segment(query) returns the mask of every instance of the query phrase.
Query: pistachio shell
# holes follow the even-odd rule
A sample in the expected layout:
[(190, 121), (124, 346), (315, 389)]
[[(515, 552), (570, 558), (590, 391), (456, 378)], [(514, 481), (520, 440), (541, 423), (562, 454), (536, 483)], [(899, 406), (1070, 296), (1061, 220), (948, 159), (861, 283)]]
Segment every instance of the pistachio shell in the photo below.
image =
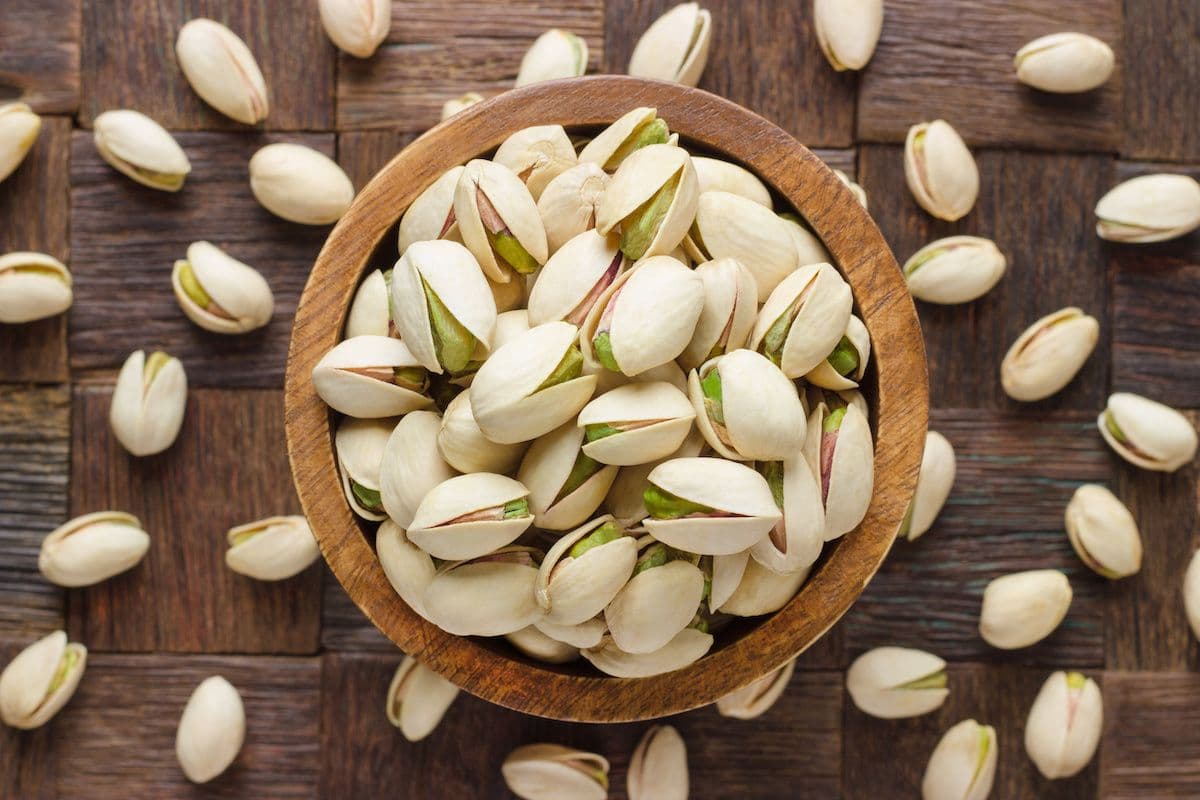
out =
[(156, 189), (173, 192), (179, 191), (191, 169), (187, 156), (168, 132), (151, 118), (133, 110), (115, 110), (102, 113), (93, 121), (93, 140), (98, 153), (112, 167), (140, 184)]
[(423, 410), (409, 413), (396, 424), (384, 446), (380, 468), (380, 491), (382, 504), (388, 515), (402, 527), (410, 525), (418, 505), (430, 489), (458, 473), (443, 460), (437, 443), (442, 421), (436, 412)]
[(1074, 378), (1094, 349), (1099, 336), (1099, 322), (1078, 308), (1068, 307), (1041, 318), (1023, 332), (1009, 349), (1002, 363), (1000, 372), (1002, 385), (1006, 393), (1015, 400), (1030, 402), (1043, 399), (1057, 393)]
[(1191, 628), (1196, 638), (1200, 640), (1200, 550), (1192, 558), (1186, 571), (1183, 586), (1183, 596), (1185, 612)]
[(605, 637), (598, 646), (581, 651), (582, 655), (596, 668), (608, 675), (621, 678), (640, 678), (673, 672), (696, 662), (708, 652), (713, 643), (713, 636), (694, 628), (685, 628), (660, 649), (651, 653), (639, 654), (626, 653), (616, 646), (611, 637)]
[[(248, 332), (265, 326), (270, 320), (274, 307), (274, 298), (269, 286), (261, 274), (251, 267), (231, 257), (210, 243), (201, 241), (192, 243), (188, 248), (186, 260), (175, 261), (172, 273), (172, 286), (177, 300), (185, 315), (200, 327), (216, 333), (233, 334)], [(191, 278), (209, 302), (203, 307), (188, 290), (184, 277), (190, 272)]]
[(800, 589), (809, 574), (809, 569), (802, 569), (793, 573), (783, 574), (774, 572), (761, 565), (752, 558), (747, 564), (742, 579), (734, 593), (722, 604), (716, 610), (726, 614), (743, 617), (759, 616), (776, 612), (788, 603)]
[(229, 544), (225, 559), (227, 566), (237, 573), (263, 581), (276, 581), (290, 578), (304, 571), (320, 557), (320, 551), (307, 520), (302, 515), (272, 517), (232, 528), (226, 533)]
[(710, 191), (717, 191), (735, 194), (770, 209), (773, 204), (769, 191), (763, 182), (750, 171), (739, 165), (719, 159), (697, 156), (693, 156), (692, 162), (698, 176), (699, 190), (702, 195)]
[(390, 274), (386, 279), (382, 270), (373, 270), (367, 275), (359, 286), (348, 312), (344, 337), (348, 339), (364, 335), (387, 336), (391, 334), (391, 325), (389, 291), (388, 283)]
[(442, 106), (441, 121), (444, 121), (464, 110), (469, 107), (483, 101), (484, 97), (480, 94), (472, 91), (446, 101)]
[(602, 615), (599, 615), (576, 625), (560, 625), (550, 622), (544, 618), (535, 623), (536, 630), (555, 640), (568, 645), (578, 650), (597, 646), (608, 631), (606, 622)]
[(930, 430), (926, 435), (920, 472), (909, 516), (909, 524), (906, 535), (909, 541), (914, 541), (930, 529), (945, 503), (953, 486), (956, 473), (956, 461), (953, 447), (945, 437), (938, 432)]
[(37, 140), (41, 127), (41, 118), (25, 103), (9, 103), (0, 106), (0, 183), (18, 168)]
[(1132, 393), (1116, 393), (1109, 397), (1106, 409), (1099, 417), (1097, 422), (1102, 436), (1112, 449), (1130, 463), (1148, 470), (1173, 472), (1192, 461), (1197, 450), (1197, 435), (1195, 427), (1183, 414), (1167, 406)]
[(680, 364), (687, 370), (694, 369), (710, 358), (744, 347), (748, 341), (757, 317), (757, 287), (753, 275), (734, 258), (720, 258), (700, 264), (694, 271), (701, 279), (704, 291), (704, 303), (691, 340), (679, 357)]
[(565, 243), (549, 259), (538, 275), (530, 293), (528, 307), (530, 324), (538, 325), (553, 321), (564, 320), (578, 326), (582, 324), (592, 307), (603, 293), (629, 265), (629, 261), (618, 249), (619, 239), (616, 235), (602, 236), (594, 230), (586, 230)]
[(509, 136), (499, 147), (493, 159), (495, 163), (507, 167), (523, 181), (536, 202), (550, 181), (577, 163), (576, 152), (562, 125), (545, 125), (525, 128)]
[[(713, 359), (690, 373), (688, 394), (696, 413), (696, 424), (711, 447), (724, 457), (736, 460), (781, 460), (795, 455), (803, 446), (805, 438), (804, 413), (794, 384), (765, 357), (750, 350), (741, 349)], [(702, 389), (702, 381), (709, 381), (714, 370), (719, 374), (722, 419), (718, 419), (716, 409), (710, 410), (710, 401)]]
[(851, 314), (852, 295), (848, 284), (829, 263), (804, 265), (790, 274), (773, 290), (760, 311), (749, 341), (749, 349), (761, 352), (768, 349), (772, 327), (798, 303), (798, 308), (783, 340), (779, 353), (779, 363), (784, 375), (790, 378), (800, 378), (822, 363), (835, 348), (847, 328)]
[(537, 38), (523, 57), (515, 83), (516, 88), (543, 81), (583, 76), (587, 68), (589, 52), (586, 41), (575, 34), (557, 29), (550, 29)]
[(318, 5), (322, 24), (327, 35), (338, 48), (349, 54), (363, 59), (371, 57), (387, 36), (391, 25), (391, 0), (320, 0)]
[(398, 252), (402, 255), (416, 242), (448, 238), (452, 239), (459, 234), (453, 206), (455, 190), (466, 167), (455, 166), (445, 172), (416, 198), (405, 212), (400, 222), (398, 236)]
[(974, 236), (952, 236), (937, 240), (921, 248), (904, 264), (903, 272), (910, 291), (916, 299), (939, 304), (953, 304), (970, 302), (989, 292), (1005, 273), (1008, 261), (992, 240)]
[(819, 556), (823, 547), (825, 527), (819, 485), (801, 451), (797, 450), (793, 455), (782, 461), (783, 519), (764, 537), (752, 546), (749, 554), (760, 564), (775, 572), (790, 573), (810, 568)]
[(633, 576), (617, 593), (605, 610), (605, 619), (614, 642), (622, 651), (632, 654), (644, 654), (653, 652), (667, 645), (674, 636), (689, 625), (701, 604), (705, 581), (703, 573), (695, 566), (687, 561), (675, 560), (658, 567), (647, 569)]
[(833, 259), (821, 240), (807, 227), (802, 224), (798, 215), (790, 214), (781, 214), (777, 217), (783, 222), (788, 231), (797, 250), (797, 262), (798, 266), (823, 263), (832, 263)]
[(825, 540), (830, 541), (856, 528), (864, 517), (871, 501), (874, 473), (874, 454), (871, 433), (867, 419), (856, 406), (848, 406), (839, 429), (834, 433), (824, 433), (823, 426), (829, 411), (822, 402), (809, 416), (808, 431), (804, 447), (804, 455), (814, 475), (820, 480), (825, 509)]
[(542, 617), (542, 611), (536, 602), (534, 589), (537, 578), (537, 565), (499, 560), (514, 555), (538, 555), (528, 548), (506, 547), (478, 560), (450, 563), (440, 569), (428, 586), (422, 601), (426, 617), (448, 633), (463, 636), (497, 636), (509, 634), (531, 625)]
[[(506, 504), (529, 497), (529, 491), (522, 483), (501, 475), (480, 472), (452, 477), (430, 489), (417, 508), (407, 532), (409, 540), (436, 558), (447, 560), (467, 560), (483, 556), (513, 542), (534, 522), (530, 512), (509, 518), (504, 509)], [(482, 519), (459, 519), (495, 508), (500, 512)]]
[(388, 720), (399, 729), (407, 741), (416, 742), (426, 738), (438, 725), (459, 693), (459, 688), (410, 656), (406, 656), (395, 672), (386, 696), (385, 709)]
[(582, 233), (594, 228), (597, 209), (610, 178), (599, 165), (589, 162), (582, 162), (561, 173), (547, 184), (536, 202), (547, 237), (548, 253), (552, 256), (567, 242)]
[(282, 142), (267, 145), (256, 152), (249, 162), (250, 185), (252, 192), (259, 203), (271, 213), (285, 220), (306, 225), (326, 225), (337, 221), (349, 208), (355, 196), (353, 184), (339, 165), (325, 154), (303, 145)]
[(733, 594), (743, 579), (750, 556), (750, 550), (727, 555), (717, 555), (711, 556), (711, 571), (708, 604), (710, 613), (715, 613)]
[(571, 662), (579, 658), (579, 648), (570, 645), (556, 640), (543, 633), (534, 626), (530, 626), (505, 636), (509, 643), (524, 655), (535, 660), (551, 664), (562, 664)]
[(547, 530), (568, 530), (579, 525), (589, 518), (602, 502), (616, 476), (617, 468), (610, 465), (600, 466), (571, 493), (563, 495), (564, 487), (581, 456), (584, 433), (582, 429), (568, 421), (558, 428), (534, 441), (523, 458), (517, 474), (520, 481), (530, 488), (530, 509), (536, 516), (534, 524), (539, 528)]
[[(860, 655), (851, 665), (846, 676), (846, 687), (856, 707), (865, 713), (881, 719), (893, 719), (913, 717), (929, 713), (941, 707), (950, 693), (944, 678), (946, 662), (934, 654), (915, 649), (888, 646), (875, 648)], [(931, 679), (941, 675), (942, 681), (937, 681)]]
[(823, 403), (828, 406), (835, 405), (854, 405), (866, 417), (870, 415), (870, 410), (861, 392), (856, 389), (843, 390), (836, 392), (809, 385), (802, 399), (807, 409), (815, 409), (818, 404)]
[(795, 669), (795, 658), (783, 666), (742, 688), (716, 701), (717, 711), (724, 717), (747, 720), (759, 717), (770, 709), (787, 688)]
[[(110, 412), (110, 424), (115, 435), (128, 452), (136, 456), (154, 455), (167, 449), (175, 441), (183, 422), (187, 392), (187, 379), (182, 365), (177, 359), (163, 355), (164, 361), (158, 361), (153, 354), (149, 360), (141, 349), (132, 353), (124, 363), (117, 378), (112, 397)], [(152, 376), (145, 375), (148, 360), (153, 365), (162, 364)]]
[(699, 196), (694, 223), (689, 241), (696, 251), (690, 255), (700, 261), (725, 257), (734, 258), (749, 270), (755, 280), (759, 302), (764, 302), (779, 283), (799, 266), (799, 252), (792, 234), (785, 223), (768, 208), (737, 194), (723, 191), (707, 191)]
[(1046, 680), (1033, 703), (1026, 723), (1024, 740), (1026, 752), (1045, 778), (1054, 779), (1071, 777), (1083, 770), (1092, 759), (1099, 744), (1103, 727), (1103, 702), (1101, 692), (1095, 681), (1080, 674), (1057, 671)]
[(710, 12), (702, 8), (695, 2), (686, 2), (676, 6), (658, 18), (642, 35), (635, 46), (628, 68), (628, 74), (635, 77), (677, 82), (687, 86), (696, 86), (707, 62), (712, 32), (712, 20)]
[(313, 370), (312, 377), (314, 388), (323, 401), (335, 410), (348, 416), (365, 419), (396, 416), (431, 406), (434, 401), (426, 395), (396, 384), (392, 378), (394, 369), (422, 367), (402, 340), (384, 336), (365, 335), (344, 340), (324, 355)]
[(267, 117), (269, 110), (267, 87), (255, 58), (243, 40), (223, 25), (210, 19), (196, 18), (191, 20), (180, 29), (176, 42), (176, 54), (184, 74), (194, 91), (207, 103), (221, 113), (237, 121), (250, 125), (256, 124)]
[(979, 192), (979, 173), (973, 156), (955, 129), (943, 120), (936, 120), (931, 123), (919, 123), (908, 130), (905, 147), (905, 171), (907, 184), (918, 204), (934, 217), (949, 221), (955, 221), (965, 216), (973, 208)]
[(11, 727), (28, 730), (40, 727), (52, 719), (72, 697), (86, 668), (87, 650), (82, 644), (68, 642), (67, 633), (57, 630), (23, 649), (0, 673), (0, 720)]
[(1132, 243), (1150, 243), (1181, 237), (1200, 227), (1200, 183), (1190, 176), (1174, 174), (1151, 174), (1136, 177), (1121, 183), (1104, 195), (1096, 205), (1097, 235), (1107, 240)]
[(633, 537), (625, 536), (591, 548), (578, 557), (571, 557), (568, 552), (583, 538), (614, 518), (606, 515), (591, 521), (560, 538), (548, 552), (540, 567), (536, 589), (538, 602), (546, 613), (545, 622), (567, 626), (581, 624), (601, 613), (630, 577), (637, 558), (637, 542)]
[(1105, 487), (1097, 484), (1079, 486), (1065, 510), (1065, 527), (1069, 541), (1080, 559), (1096, 573), (1111, 579), (1123, 578), (1137, 573), (1141, 568), (1143, 549), (1137, 524), (1126, 506)]
[(647, 516), (643, 495), (648, 483), (647, 478), (654, 468), (664, 461), (674, 458), (698, 456), (706, 443), (697, 429), (693, 426), (680, 448), (668, 457), (654, 462), (621, 468), (606, 498), (606, 507), (624, 525), (629, 526), (638, 523)]
[(994, 780), (998, 755), (998, 744), (995, 729), (990, 726), (981, 725), (971, 718), (952, 727), (942, 736), (930, 757), (922, 782), (922, 800), (985, 800), (991, 791)]
[(884, 0), (815, 0), (813, 11), (813, 23), (819, 45), (830, 65), (837, 71), (863, 69), (871, 59), (881, 33), (884, 13)]
[(339, 423), (335, 435), (335, 447), (343, 490), (352, 511), (359, 516), (369, 520), (380, 521), (386, 517), (381, 504), (378, 510), (365, 507), (354, 494), (352, 483), (368, 491), (381, 492), (380, 474), (385, 448), (396, 425), (395, 419), (368, 419), (362, 420), (346, 417)]
[(437, 438), (437, 447), (446, 463), (462, 473), (485, 472), (507, 474), (515, 470), (526, 450), (526, 443), (510, 444), (498, 444), (486, 438), (476, 423), (471, 409), (469, 392), (465, 392), (456, 396), (446, 408)]
[(852, 314), (843, 335), (855, 352), (858, 363), (848, 375), (842, 375), (831, 364), (828, 357), (805, 376), (805, 380), (814, 385), (837, 391), (857, 388), (866, 371), (870, 354), (870, 336), (865, 324), (856, 316)]
[(493, 349), (496, 349), (531, 329), (527, 310), (522, 308), (501, 313), (497, 315), (496, 329), (493, 338)]
[(1048, 92), (1065, 93), (1085, 92), (1098, 88), (1108, 80), (1114, 68), (1115, 57), (1111, 48), (1101, 40), (1083, 33), (1063, 32), (1040, 37), (1028, 43), (1017, 51), (1014, 58), (1014, 66), (1019, 82)]
[(632, 754), (627, 775), (627, 788), (629, 800), (687, 800), (689, 791), (688, 761), (686, 744), (676, 729), (669, 725), (654, 725), (645, 733)]
[(73, 298), (71, 273), (61, 262), (49, 255), (32, 252), (13, 252), (0, 257), (0, 324), (19, 324), (49, 317), (62, 313), (71, 306)]
[[(506, 230), (539, 267), (548, 259), (548, 248), (544, 227), (533, 196), (517, 174), (502, 164), (476, 159), (467, 164), (455, 188), (453, 208), (463, 242), (475, 257), (484, 273), (492, 281), (506, 283), (512, 280), (518, 265), (509, 264), (495, 250), (489, 238), (489, 232), (493, 234)], [(485, 222), (481, 215), (480, 202), (481, 194), (490, 205), (489, 222)], [(494, 212), (496, 219), (492, 221), (490, 212)], [(503, 226), (496, 230), (491, 229), (496, 225)]]
[(1072, 599), (1072, 592), (1068, 578), (1060, 571), (1048, 569), (1014, 573), (992, 580), (985, 589), (980, 615), (979, 628), (981, 636), (992, 646), (1003, 649), (1019, 649), (1037, 643), (1052, 633), (1066, 616)]
[(176, 756), (186, 777), (194, 783), (201, 784), (209, 782), (223, 773), (236, 759), (245, 739), (245, 712), (240, 694), (223, 676), (212, 676), (201, 682), (192, 693), (185, 707), (178, 726), (176, 740)]
[[(584, 454), (602, 463), (623, 466), (645, 463), (667, 457), (681, 446), (691, 429), (695, 411), (685, 395), (669, 383), (656, 381), (627, 384), (616, 388), (594, 399), (579, 413), (577, 426), (586, 430), (587, 426), (598, 425), (615, 427), (620, 431), (589, 442), (582, 447)], [(633, 423), (631, 428), (620, 429)]]
[(638, 107), (624, 114), (589, 141), (579, 152), (579, 163), (593, 163), (611, 172), (617, 169), (624, 158), (616, 158), (623, 153), (625, 158), (633, 151), (628, 148), (637, 142), (636, 136), (644, 131), (646, 127), (657, 119), (657, 110), (651, 107)]
[(130, 569), (140, 562), (149, 548), (150, 540), (137, 518), (124, 512), (104, 511), (79, 516), (65, 523), (46, 536), (41, 545), (38, 562), (39, 570), (46, 579), (59, 586), (76, 587), (93, 585)]
[(531, 744), (515, 749), (505, 760), (501, 769), (504, 780), (510, 791), (523, 800), (605, 800), (607, 793), (609, 763), (603, 756), (552, 744)]
[(641, 252), (625, 251), (634, 260), (671, 253), (684, 239), (696, 215), (699, 198), (698, 179), (689, 155), (683, 148), (669, 144), (652, 144), (635, 150), (621, 162), (604, 193), (597, 209), (596, 229), (605, 236), (619, 227), (626, 234), (626, 227), (637, 222), (635, 215), (671, 181), (678, 180), (671, 202), (645, 247)]
[(388, 519), (381, 524), (376, 535), (377, 556), (390, 584), (404, 602), (418, 614), (425, 616), (422, 603), (424, 594), (435, 574), (436, 570), (432, 557), (411, 542), (404, 531), (395, 521)]

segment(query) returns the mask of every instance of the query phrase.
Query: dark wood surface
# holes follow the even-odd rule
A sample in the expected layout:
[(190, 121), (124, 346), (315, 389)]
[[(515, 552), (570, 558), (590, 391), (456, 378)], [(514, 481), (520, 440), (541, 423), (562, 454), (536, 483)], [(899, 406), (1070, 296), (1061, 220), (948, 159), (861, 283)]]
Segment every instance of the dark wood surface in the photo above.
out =
[[(31, 158), (0, 187), (0, 252), (39, 248), (70, 263), (78, 300), (69, 318), (0, 331), (0, 664), (37, 636), (64, 624), (91, 647), (90, 668), (72, 704), (47, 728), (25, 734), (0, 726), (0, 798), (322, 797), (507, 798), (498, 765), (510, 748), (542, 739), (593, 748), (614, 762), (612, 798), (622, 798), (629, 754), (646, 725), (595, 726), (545, 722), (462, 696), (427, 741), (409, 745), (383, 718), (383, 695), (401, 654), (366, 620), (323, 565), (278, 586), (259, 586), (228, 573), (221, 560), (224, 528), (255, 515), (294, 510), (279, 407), (291, 312), (327, 230), (288, 225), (262, 212), (249, 193), (244, 159), (267, 140), (304, 141), (337, 156), (359, 189), (397, 150), (436, 121), (442, 102), (471, 89), (494, 95), (508, 87), (527, 44), (546, 27), (565, 27), (589, 39), (593, 69), (622, 71), (641, 29), (672, 0), (469, 1), (450, 9), (441, 0), (396, 0), (389, 40), (371, 62), (339, 56), (320, 31), (314, 3), (247, 0), (8, 0), (0, 5), (0, 102), (22, 98), (47, 116)], [(900, 543), (846, 620), (802, 657), (784, 699), (759, 721), (729, 721), (708, 708), (673, 718), (689, 744), (695, 798), (896, 798), (916, 796), (926, 760), (942, 729), (971, 716), (998, 727), (1001, 757), (993, 798), (1188, 798), (1200, 795), (1200, 647), (1185, 625), (1177, 587), (1200, 539), (1200, 471), (1193, 465), (1169, 477), (1138, 471), (1111, 455), (1094, 430), (1094, 418), (1109, 390), (1136, 390), (1184, 408), (1200, 409), (1200, 235), (1161, 245), (1125, 248), (1095, 239), (1091, 210), (1101, 193), (1122, 178), (1162, 169), (1200, 175), (1200, 47), (1195, 36), (1200, 7), (1191, 0), (1029, 2), (890, 0), (876, 60), (859, 77), (829, 71), (815, 44), (807, 0), (713, 0), (713, 55), (701, 84), (779, 123), (834, 166), (856, 170), (880, 227), (901, 261), (931, 238), (962, 232), (993, 237), (1010, 259), (1008, 276), (985, 299), (957, 309), (918, 304), (931, 368), (932, 421), (958, 448), (959, 479), (946, 511), (923, 540)], [(274, 323), (245, 341), (222, 340), (191, 327), (174, 307), (167, 275), (189, 242), (207, 237), (266, 273), (279, 303)], [(106, 419), (111, 382), (128, 350), (157, 345), (182, 356), (195, 390), (179, 445), (160, 458), (137, 464), (112, 442)], [(144, 519), (155, 541), (146, 563), (106, 589), (61, 592), (42, 581), (35, 565), (41, 537), (70, 514), (119, 503)], [(273, 109), (261, 133), (221, 118), (191, 93), (174, 60), (174, 34), (182, 20), (201, 14), (220, 19), (246, 38), (267, 74)], [(1025, 716), (1042, 679), (1059, 667), (1082, 669), (1102, 682), (1107, 732), (1096, 760), (1074, 780), (1043, 782), (1022, 750)], [(1101, 320), (1101, 343), (1078, 378), (1056, 398), (1024, 407), (999, 390), (998, 364), (1013, 338), (1036, 316), (1073, 302)], [(859, 713), (842, 693), (842, 671), (861, 651), (881, 643), (925, 647), (951, 660), (951, 696), (944, 709), (913, 721), (886, 722)], [(1064, 628), (1043, 645), (1011, 655), (986, 648), (974, 632), (982, 585), (1001, 571), (1042, 566), (1066, 569), (1076, 596)], [(916, 207), (904, 185), (899, 145), (909, 124), (938, 115), (950, 120), (977, 150), (983, 186), (977, 210), (955, 225), (933, 221)], [(247, 746), (230, 775), (201, 790), (185, 784), (173, 758), (175, 723), (193, 685), (223, 672), (243, 691), (251, 724)], [(178, 197), (143, 191), (96, 158), (87, 129), (97, 112), (123, 104), (148, 112), (177, 132), (196, 169)], [(1061, 508), (1078, 483), (1109, 484), (1138, 518), (1147, 550), (1140, 575), (1110, 584), (1080, 567), (1062, 533)], [(1010, 54), (1030, 37), (1059, 30), (1084, 30), (1110, 41), (1119, 60), (1112, 84), (1084, 98), (1046, 97), (1011, 81)]]

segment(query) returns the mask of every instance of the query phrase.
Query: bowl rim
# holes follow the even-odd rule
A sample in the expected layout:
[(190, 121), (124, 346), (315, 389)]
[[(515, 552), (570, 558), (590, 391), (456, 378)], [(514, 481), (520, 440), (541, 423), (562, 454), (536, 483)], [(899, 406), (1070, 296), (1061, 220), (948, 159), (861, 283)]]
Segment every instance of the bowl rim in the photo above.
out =
[[(618, 722), (656, 718), (706, 705), (772, 672), (809, 647), (845, 614), (876, 572), (893, 543), (915, 489), (928, 419), (928, 379), (920, 323), (895, 258), (870, 216), (830, 168), (792, 136), (748, 109), (697, 88), (622, 76), (593, 76), (541, 83), (507, 92), (463, 110), (410, 143), (370, 180), (329, 235), (316, 260), (296, 309), (285, 378), (285, 428), (289, 457), (299, 499), (327, 563), (352, 600), (374, 625), (399, 647), (468, 692), (502, 706), (533, 715), (569, 721)], [(412, 200), (446, 170), (497, 147), (509, 134), (532, 125), (599, 126), (640, 105), (654, 107), (679, 135), (750, 169), (796, 208), (820, 237), (850, 284), (857, 307), (871, 333), (876, 374), (874, 494), (860, 528), (826, 546), (827, 557), (790, 602), (744, 635), (677, 672), (637, 679), (572, 674), (554, 666), (518, 660), (476, 640), (447, 634), (415, 614), (394, 591), (343, 497), (333, 449), (329, 410), (312, 389), (311, 368), (340, 338), (349, 305), (370, 259)]]

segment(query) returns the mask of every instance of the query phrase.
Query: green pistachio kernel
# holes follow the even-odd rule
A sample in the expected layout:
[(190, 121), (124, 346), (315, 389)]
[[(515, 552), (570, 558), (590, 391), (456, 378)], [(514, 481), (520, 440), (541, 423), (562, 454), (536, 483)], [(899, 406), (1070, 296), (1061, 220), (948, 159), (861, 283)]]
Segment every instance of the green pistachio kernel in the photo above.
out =
[(649, 145), (666, 143), (670, 135), (666, 122), (660, 118), (655, 118), (639, 126), (617, 149), (605, 164), (604, 169), (608, 171), (615, 170), (623, 160), (636, 150)]
[(189, 261), (180, 261), (180, 267), (179, 280), (185, 294), (202, 309), (207, 307), (212, 302), (211, 298), (205, 291), (198, 280)]
[(351, 480), (350, 485), (352, 493), (356, 501), (362, 508), (372, 511), (378, 511), (382, 510), (382, 505), (381, 494), (379, 490), (372, 490), (360, 484), (355, 481)]
[(840, 429), (846, 413), (846, 408), (842, 407), (831, 411), (827, 417), (825, 417), (822, 428), (823, 433), (833, 433)]
[(904, 272), (906, 277), (913, 275), (919, 268), (925, 265), (934, 259), (943, 255), (948, 252), (948, 248), (935, 248), (919, 255), (909, 262)]
[(651, 483), (643, 492), (643, 501), (649, 515), (656, 519), (674, 519), (693, 514), (709, 514), (714, 511), (711, 507), (696, 503), (674, 495)]
[(986, 761), (991, 745), (991, 737), (986, 727), (980, 726), (979, 733), (979, 753), (971, 783), (973, 785), (981, 772)]
[(1111, 411), (1105, 411), (1105, 425), (1109, 432), (1118, 442), (1124, 443), (1128, 440), (1117, 423), (1113, 414)]
[(170, 356), (164, 352), (160, 351), (154, 351), (146, 360), (144, 364), (143, 375), (143, 383), (144, 387), (148, 388), (156, 378), (158, 373), (163, 369), (170, 360)]
[(792, 325), (799, 312), (802, 299), (799, 294), (783, 313), (778, 317), (765, 334), (760, 347), (760, 352), (778, 366), (782, 363), (782, 352)]
[(625, 432), (620, 429), (613, 426), (607, 423), (593, 423), (585, 426), (585, 441), (591, 442), (619, 434)]
[(237, 546), (243, 544), (264, 532), (265, 528), (256, 528), (239, 532), (232, 537), (231, 546)]
[(428, 386), (428, 374), (426, 370), (420, 367), (395, 367), (393, 371), (393, 383), (398, 386), (418, 392), (423, 392)]
[(1083, 689), (1088, 679), (1082, 673), (1076, 672), (1068, 672), (1066, 676), (1069, 689), (1078, 690)]
[(725, 422), (723, 412), (723, 397), (722, 384), (719, 369), (713, 367), (700, 382), (702, 392), (704, 399), (704, 405), (710, 419), (715, 423), (721, 425)]
[(941, 689), (946, 688), (948, 681), (947, 675), (943, 670), (904, 684), (897, 688), (913, 690)]
[(130, 164), (133, 170), (140, 176), (153, 185), (169, 189), (178, 189), (184, 184), (185, 175), (177, 173), (167, 173), (150, 170), (134, 165)]
[(393, 270), (390, 269), (382, 272), (385, 284), (385, 293), (387, 298), (389, 321), (390, 323), (395, 319), (394, 304), (391, 289), (393, 274)]
[(422, 285), (426, 296), (436, 355), (440, 364), (449, 372), (459, 372), (464, 370), (468, 365), (477, 343), (475, 338), (449, 311), (429, 285), (422, 277)]
[(709, 633), (709, 621), (698, 614), (689, 625), (688, 627), (695, 629), (703, 633)]
[(782, 461), (766, 461), (758, 463), (758, 472), (763, 476), (771, 490), (775, 504), (781, 510), (784, 506), (784, 492), (783, 488), (784, 468)]
[(578, 345), (573, 345), (567, 349), (559, 363), (551, 373), (538, 387), (535, 391), (540, 391), (559, 384), (581, 377), (583, 368), (583, 357)]
[(620, 368), (613, 354), (610, 335), (606, 330), (596, 335), (593, 341), (593, 350), (598, 361), (607, 369), (614, 372), (620, 372)]
[(521, 518), (529, 516), (528, 497), (523, 497), (507, 502), (504, 507), (502, 518), (507, 519)]
[(605, 465), (580, 452), (557, 497), (556, 502), (568, 496), (577, 490), (589, 479), (603, 469)]
[(622, 223), (620, 250), (631, 259), (636, 261), (644, 255), (656, 236), (673, 203), (680, 181), (681, 173), (676, 173), (641, 206)]
[(853, 373), (859, 367), (859, 355), (857, 350), (847, 337), (843, 336), (833, 350), (826, 359), (830, 365), (839, 375), (847, 376)]
[(658, 542), (644, 550), (636, 562), (632, 575), (634, 576), (649, 569), (659, 567), (664, 565), (670, 560), (667, 546)]
[(487, 235), (490, 243), (495, 252), (517, 272), (523, 275), (531, 274), (537, 270), (540, 265), (510, 232), (502, 231), (494, 234), (488, 231)]
[(615, 522), (606, 522), (580, 540), (570, 549), (569, 554), (570, 558), (578, 558), (590, 550), (597, 547), (622, 538), (624, 534), (620, 527)]
[(48, 697), (58, 690), (65, 682), (68, 675), (78, 661), (78, 652), (68, 647), (64, 652), (60, 660), (51, 682), (46, 691)]

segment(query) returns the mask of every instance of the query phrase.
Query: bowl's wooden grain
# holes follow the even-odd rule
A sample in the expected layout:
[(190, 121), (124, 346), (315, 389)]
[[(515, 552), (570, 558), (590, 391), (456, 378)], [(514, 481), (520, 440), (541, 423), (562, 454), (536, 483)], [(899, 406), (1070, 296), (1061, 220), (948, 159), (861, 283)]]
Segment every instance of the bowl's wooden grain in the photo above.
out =
[[(614, 76), (602, 76), (531, 86), (476, 105), (426, 133), (397, 156), (366, 187), (330, 235), (315, 264), (297, 310), (287, 367), (285, 417), (289, 453), (299, 498), (329, 566), (361, 610), (401, 648), (474, 695), (526, 713), (566, 720), (612, 722), (654, 718), (708, 704), (781, 666), (824, 634), (856, 600), (890, 548), (915, 486), (928, 417), (928, 387), (923, 342), (917, 317), (894, 257), (871, 219), (827, 167), (787, 133), (742, 107), (705, 92), (676, 85)], [(786, 607), (740, 637), (719, 637), (712, 653), (681, 672), (640, 680), (613, 679), (573, 667), (557, 668), (523, 660), (508, 648), (446, 634), (411, 611), (391, 589), (371, 547), (344, 500), (336, 471), (328, 411), (311, 387), (310, 372), (319, 358), (339, 340), (348, 306), (369, 259), (415, 196), (448, 168), (494, 148), (515, 131), (533, 124), (603, 125), (636, 106), (653, 106), (681, 136), (749, 167), (800, 210), (824, 242), (851, 284), (857, 307), (871, 333), (877, 384), (873, 408), (876, 425), (875, 494), (860, 529), (832, 544), (802, 590)]]

